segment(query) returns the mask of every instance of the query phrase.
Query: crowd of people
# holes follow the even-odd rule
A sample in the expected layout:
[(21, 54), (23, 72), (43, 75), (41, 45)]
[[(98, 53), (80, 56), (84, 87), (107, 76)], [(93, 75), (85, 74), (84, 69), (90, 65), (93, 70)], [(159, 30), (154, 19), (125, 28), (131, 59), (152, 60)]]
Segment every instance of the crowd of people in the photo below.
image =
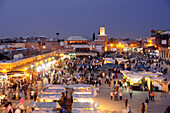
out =
[[(125, 63), (121, 63), (121, 64), (120, 68), (112, 68), (107, 70), (108, 71), (98, 70), (104, 63), (102, 60), (102, 57), (95, 58), (91, 57), (93, 58), (78, 58), (74, 60), (65, 59), (63, 60), (59, 59), (57, 63), (56, 64), (52, 64), (45, 70), (39, 72), (37, 77), (33, 78), (32, 80), (22, 79), (17, 79), (15, 78), (7, 80), (4, 84), (5, 84), (3, 88), (2, 89), (2, 94), (7, 96), (3, 103), (5, 104), (4, 108), (4, 112), (11, 113), (12, 111), (12, 113), (18, 109), (22, 112), (25, 110), (23, 103), (24, 100), (30, 99), (35, 101), (38, 95), (39, 89), (41, 89), (42, 85), (43, 84), (47, 83), (52, 84), (74, 84), (83, 83), (92, 85), (97, 87), (101, 85), (104, 83), (108, 85), (108, 88), (112, 88), (112, 91), (110, 92), (111, 100), (118, 101), (122, 101), (123, 99), (123, 90), (125, 90), (129, 89), (129, 98), (132, 98), (133, 92), (133, 88), (129, 86), (127, 82), (122, 80), (118, 80), (119, 76), (120, 69), (125, 70), (131, 70), (131, 68), (133, 68), (130, 60), (125, 69)], [(149, 101), (154, 101), (154, 94), (153, 92), (149, 92), (149, 98), (150, 99), (146, 98), (145, 102), (142, 103), (141, 112), (143, 113), (147, 113), (148, 105), (149, 105)], [(146, 67), (147, 66), (146, 70), (151, 69), (149, 70), (154, 70), (153, 67), (153, 63), (154, 63), (151, 59), (144, 63), (137, 60), (135, 60), (135, 66), (142, 65)], [(163, 61), (159, 60), (156, 64), (156, 70), (161, 72), (165, 75), (167, 73), (168, 69), (164, 68), (161, 67)], [(128, 99), (126, 96), (124, 99), (125, 108), (129, 109), (128, 110), (128, 113), (131, 113), (131, 107), (128, 103)], [(19, 106), (15, 107), (17, 106), (10, 101), (11, 100), (20, 100)], [(117, 62), (115, 62), (115, 65), (118, 65)]]

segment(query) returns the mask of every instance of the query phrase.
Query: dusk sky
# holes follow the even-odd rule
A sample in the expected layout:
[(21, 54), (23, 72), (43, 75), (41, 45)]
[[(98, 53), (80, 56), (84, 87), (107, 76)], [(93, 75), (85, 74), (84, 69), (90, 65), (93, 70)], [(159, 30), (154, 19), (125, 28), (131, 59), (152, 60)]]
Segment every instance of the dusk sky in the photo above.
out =
[(125, 37), (129, 38), (146, 37), (150, 36), (151, 29), (156, 29), (163, 30), (170, 29), (170, 0), (0, 0), (0, 38), (13, 37), (17, 37), (29, 35), (30, 36), (38, 36), (43, 35), (48, 37), (55, 38), (56, 37), (55, 33), (58, 32), (60, 33), (60, 38), (66, 38), (72, 35), (79, 35), (89, 39), (91, 39), (94, 32), (97, 34), (101, 25), (106, 24), (106, 33), (108, 34), (108, 38), (120, 38)]

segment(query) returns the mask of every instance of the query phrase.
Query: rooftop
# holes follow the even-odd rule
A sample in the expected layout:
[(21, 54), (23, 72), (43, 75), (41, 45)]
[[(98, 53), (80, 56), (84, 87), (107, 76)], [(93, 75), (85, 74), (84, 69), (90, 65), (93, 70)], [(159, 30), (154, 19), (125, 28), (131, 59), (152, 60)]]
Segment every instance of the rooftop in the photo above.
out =
[(65, 40), (72, 41), (86, 41), (87, 39), (83, 37), (79, 36), (71, 36)]

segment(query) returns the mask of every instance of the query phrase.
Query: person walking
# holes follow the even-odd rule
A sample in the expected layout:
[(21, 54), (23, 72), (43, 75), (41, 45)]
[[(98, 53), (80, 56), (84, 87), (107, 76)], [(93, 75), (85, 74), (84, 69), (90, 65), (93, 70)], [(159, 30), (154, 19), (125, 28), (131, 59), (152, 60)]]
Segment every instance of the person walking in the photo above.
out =
[(126, 98), (125, 96), (124, 103), (126, 108), (127, 108), (128, 102), (127, 96)]
[(7, 113), (13, 113), (13, 109), (10, 103), (7, 108)]
[(113, 98), (113, 92), (114, 94), (113, 90), (111, 93), (110, 91), (111, 101)]
[(128, 113), (131, 113), (131, 108), (129, 104), (128, 107)]
[(148, 105), (149, 104), (145, 103), (145, 113), (148, 113)]
[(145, 104), (146, 102), (148, 106), (149, 104), (149, 99), (147, 97), (145, 100)]
[(141, 112), (144, 113), (145, 113), (145, 106), (144, 102), (142, 103)]
[(30, 99), (33, 99), (34, 95), (34, 91), (35, 90), (31, 89), (30, 94)]
[(130, 88), (129, 92), (130, 96), (130, 98), (132, 98), (132, 94), (133, 92), (131, 88)]
[(154, 101), (154, 93), (152, 91), (150, 95), (151, 95), (151, 101)]
[(148, 96), (149, 96), (149, 100), (151, 100), (151, 91), (149, 91)]
[(164, 112), (165, 113), (170, 113), (170, 106), (168, 105)]
[(114, 100), (117, 101), (118, 101), (118, 97), (117, 93), (118, 95), (117, 91), (115, 91), (114, 96), (115, 96)]
[(119, 99), (122, 100), (122, 91), (120, 91), (119, 94)]

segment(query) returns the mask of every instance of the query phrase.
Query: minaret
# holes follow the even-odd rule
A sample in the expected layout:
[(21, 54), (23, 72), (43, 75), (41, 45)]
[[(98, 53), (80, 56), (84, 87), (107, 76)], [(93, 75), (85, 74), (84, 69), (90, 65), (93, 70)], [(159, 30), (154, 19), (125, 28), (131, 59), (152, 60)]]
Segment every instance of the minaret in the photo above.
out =
[(104, 45), (103, 43), (104, 47), (104, 51), (107, 51), (107, 34), (105, 32), (105, 26), (104, 24), (101, 28), (100, 26), (100, 32), (97, 36), (97, 40), (104, 40)]

